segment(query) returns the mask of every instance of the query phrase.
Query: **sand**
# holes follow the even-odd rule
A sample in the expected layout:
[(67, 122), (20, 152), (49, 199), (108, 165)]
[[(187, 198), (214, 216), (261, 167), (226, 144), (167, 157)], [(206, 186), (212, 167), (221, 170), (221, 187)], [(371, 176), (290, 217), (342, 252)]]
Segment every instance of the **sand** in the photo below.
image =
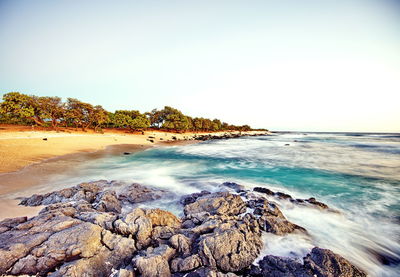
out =
[[(108, 155), (122, 155), (126, 152), (132, 153), (154, 147), (160, 147), (164, 145), (195, 143), (193, 136), (207, 133), (184, 133), (180, 134), (174, 133), (154, 131), (139, 132), (134, 134), (116, 130), (108, 130), (103, 134), (90, 131), (85, 132), (68, 129), (64, 129), (60, 131), (34, 130), (27, 126), (8, 126), (0, 125), (0, 220), (11, 217), (24, 216), (34, 216), (42, 207), (23, 207), (18, 205), (20, 197), (26, 197), (36, 193), (44, 193), (58, 189), (47, 186), (43, 188), (39, 185), (51, 183), (51, 178), (66, 170), (72, 171), (82, 162), (87, 160), (101, 158)], [(212, 134), (224, 134), (221, 132)]]

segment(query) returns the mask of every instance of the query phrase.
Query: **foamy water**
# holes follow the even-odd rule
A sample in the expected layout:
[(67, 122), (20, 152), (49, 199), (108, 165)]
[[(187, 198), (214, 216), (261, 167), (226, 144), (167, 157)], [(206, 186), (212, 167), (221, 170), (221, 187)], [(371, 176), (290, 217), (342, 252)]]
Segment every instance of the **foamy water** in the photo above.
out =
[[(222, 182), (228, 181), (240, 183), (250, 189), (255, 186), (263, 186), (288, 193), (297, 198), (305, 198), (314, 197), (341, 212), (337, 214), (291, 204), (285, 201), (277, 201), (286, 217), (293, 222), (306, 228), (311, 236), (294, 234), (281, 237), (270, 234), (264, 234), (265, 247), (262, 255), (269, 254), (301, 258), (315, 246), (328, 248), (342, 255), (366, 271), (372, 276), (400, 276), (400, 244), (400, 135), (392, 134), (334, 134), (293, 133), (262, 137), (246, 137), (228, 140), (212, 141), (191, 145), (151, 149), (132, 155), (111, 156), (82, 163), (72, 176), (67, 172), (54, 177), (51, 181), (51, 188), (56, 189), (85, 181), (104, 179), (138, 183), (168, 190), (174, 193), (176, 197), (152, 203), (151, 205), (170, 210), (179, 215), (182, 209), (178, 201), (180, 195), (206, 190), (218, 191)], [(49, 190), (49, 184), (44, 184), (41, 188), (44, 192)]]

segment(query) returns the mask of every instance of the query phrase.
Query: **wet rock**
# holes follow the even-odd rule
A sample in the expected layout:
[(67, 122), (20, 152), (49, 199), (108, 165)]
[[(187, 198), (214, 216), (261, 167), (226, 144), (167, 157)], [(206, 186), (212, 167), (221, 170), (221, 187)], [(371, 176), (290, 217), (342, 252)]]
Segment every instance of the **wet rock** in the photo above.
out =
[(253, 188), (253, 190), (254, 191), (262, 193), (273, 196), (274, 194), (274, 192), (267, 188), (261, 187), (257, 187)]
[(260, 261), (258, 266), (252, 266), (247, 272), (247, 276), (264, 277), (262, 276), (291, 277), (365, 277), (366, 275), (364, 272), (357, 268), (341, 256), (332, 252), (332, 251), (316, 247), (312, 249), (310, 254), (303, 258), (304, 262), (303, 264), (296, 260), (290, 258), (273, 256), (271, 255), (266, 256)]
[(245, 190), (245, 187), (236, 183), (232, 182), (225, 182), (221, 185), (229, 188), (230, 188), (236, 191), (237, 192), (239, 192)]
[(234, 195), (228, 192), (219, 192), (211, 194), (207, 194), (196, 199), (196, 201), (190, 204), (188, 204), (184, 207), (184, 211), (185, 215), (190, 215), (207, 212), (211, 214), (226, 215), (237, 215), (246, 212), (246, 205), (239, 195)]
[(257, 219), (261, 229), (267, 232), (270, 232), (278, 235), (282, 235), (296, 231), (307, 232), (304, 228), (288, 221), (280, 210), (276, 204), (264, 200), (262, 204), (254, 210), (254, 214), (262, 215)]
[(313, 197), (308, 199), (293, 199), (291, 195), (281, 192), (274, 192), (271, 190), (267, 188), (261, 187), (256, 187), (252, 190), (261, 193), (267, 194), (267, 195), (276, 197), (279, 199), (288, 200), (293, 203), (296, 204), (311, 204), (311, 205), (324, 210), (328, 210), (332, 212), (337, 212), (335, 213), (339, 212), (335, 210), (330, 208), (329, 206), (324, 203), (318, 201), (314, 198)]
[(212, 194), (208, 191), (202, 191), (199, 193), (195, 193), (188, 195), (182, 197), (180, 201), (181, 204), (186, 205), (192, 203), (193, 203), (200, 197), (205, 195)]
[(280, 192), (276, 192), (275, 195), (276, 196), (280, 199), (283, 199), (288, 200), (292, 199), (292, 196), (288, 194)]
[(304, 259), (304, 267), (309, 270), (314, 274), (315, 274), (319, 277), (325, 276), (328, 277), (363, 277), (367, 276), (365, 272), (362, 271), (350, 263), (349, 261), (337, 254), (336, 254), (329, 250), (316, 247), (312, 249), (311, 253), (307, 255)]
[(269, 255), (263, 258), (259, 263), (259, 267), (254, 266), (249, 270), (248, 275), (258, 277), (268, 276), (281, 277), (312, 277), (312, 275), (305, 269), (301, 263), (295, 260), (290, 258), (280, 257)]
[(315, 198), (308, 198), (310, 199), (306, 199), (305, 202), (307, 202), (318, 207), (322, 209), (329, 209), (328, 205), (325, 204), (316, 200)]
[(158, 190), (142, 186), (143, 185), (136, 184), (132, 184), (124, 189), (119, 195), (118, 199), (122, 201), (126, 201), (133, 204), (148, 201), (155, 200), (161, 198), (162, 196), (165, 192), (161, 190)]

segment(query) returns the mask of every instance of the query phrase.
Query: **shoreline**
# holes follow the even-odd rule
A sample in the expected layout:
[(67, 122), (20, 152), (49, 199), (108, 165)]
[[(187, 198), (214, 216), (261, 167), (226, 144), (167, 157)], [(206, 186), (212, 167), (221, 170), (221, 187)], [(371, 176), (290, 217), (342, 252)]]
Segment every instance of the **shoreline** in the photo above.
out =
[(146, 131), (141, 134), (127, 133), (115, 131), (109, 131), (103, 134), (77, 131), (72, 132), (40, 131), (33, 131), (26, 128), (19, 129), (11, 127), (7, 128), (2, 127), (0, 130), (0, 175), (6, 173), (15, 172), (21, 170), (27, 166), (45, 161), (52, 158), (74, 153), (85, 153), (94, 152), (106, 149), (106, 147), (114, 145), (132, 145), (155, 146), (166, 142), (191, 141), (204, 137), (210, 139), (217, 137), (223, 137), (228, 134), (233, 135), (257, 135), (266, 134), (266, 132), (252, 131), (240, 133), (236, 131), (232, 132), (208, 132), (210, 133), (197, 132), (177, 133), (158, 131)]
[[(57, 143), (55, 143), (55, 147), (62, 147), (63, 142), (67, 144), (67, 149), (58, 149), (56, 154), (50, 156), (33, 154), (28, 152), (21, 153), (26, 158), (14, 161), (19, 166), (17, 170), (8, 171), (4, 171), (4, 166), (0, 172), (0, 220), (11, 217), (26, 216), (30, 217), (36, 215), (40, 211), (42, 207), (24, 207), (19, 205), (19, 198), (26, 197), (36, 193), (52, 192), (55, 188), (41, 187), (40, 185), (46, 183), (51, 183), (53, 178), (67, 170), (70, 174), (83, 162), (116, 155), (122, 155), (126, 152), (133, 154), (150, 148), (199, 143), (202, 139), (195, 140), (196, 136), (207, 136), (207, 140), (210, 135), (217, 136), (224, 136), (224, 133), (185, 133), (181, 134), (158, 132), (145, 133), (145, 135), (129, 134), (121, 136), (120, 134), (107, 134), (106, 139), (111, 137), (118, 139), (114, 141), (107, 140), (110, 144), (104, 145), (102, 140), (98, 145), (95, 140), (91, 149), (83, 149), (78, 146), (81, 144), (74, 141), (77, 136), (92, 140), (98, 139), (103, 140), (105, 137), (100, 134), (87, 134), (69, 135), (63, 136), (54, 132), (16, 132), (5, 138), (4, 132), (0, 132), (0, 154), (1, 152), (0, 164), (4, 164), (10, 155), (14, 155), (20, 146), (27, 147), (35, 147), (29, 143), (34, 141), (34, 145), (42, 144), (42, 145), (57, 138), (61, 140)], [(12, 142), (12, 146), (8, 150), (4, 142)], [(70, 144), (74, 142), (78, 147), (69, 148)], [(40, 138), (44, 136), (48, 137), (46, 142)], [(134, 143), (114, 143), (124, 141), (129, 141)], [(154, 143), (149, 141), (149, 138), (155, 140)], [(86, 146), (87, 142), (82, 143)]]

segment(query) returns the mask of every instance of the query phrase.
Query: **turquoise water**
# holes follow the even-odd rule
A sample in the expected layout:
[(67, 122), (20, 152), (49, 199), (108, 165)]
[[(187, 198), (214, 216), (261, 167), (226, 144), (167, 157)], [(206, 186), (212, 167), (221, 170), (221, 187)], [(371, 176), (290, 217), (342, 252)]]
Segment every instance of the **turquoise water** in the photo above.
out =
[(180, 195), (205, 190), (215, 191), (221, 189), (219, 184), (226, 181), (236, 182), (251, 188), (255, 186), (263, 186), (291, 194), (295, 198), (305, 198), (314, 197), (342, 213), (336, 214), (305, 207), (300, 207), (284, 201), (278, 203), (287, 217), (292, 221), (306, 228), (311, 236), (291, 235), (282, 237), (266, 234), (264, 254), (284, 255), (299, 258), (316, 245), (328, 248), (341, 254), (365, 270), (372, 276), (400, 276), (399, 262), (400, 258), (400, 134), (284, 133), (270, 136), (258, 137), (244, 137), (236, 139), (211, 141), (190, 145), (150, 149), (133, 155), (108, 157), (83, 164), (78, 174), (73, 176), (64, 175), (56, 182), (76, 184), (82, 181), (104, 179), (134, 182), (170, 190), (177, 194), (176, 198), (153, 203), (179, 214), (181, 209), (177, 200)]

